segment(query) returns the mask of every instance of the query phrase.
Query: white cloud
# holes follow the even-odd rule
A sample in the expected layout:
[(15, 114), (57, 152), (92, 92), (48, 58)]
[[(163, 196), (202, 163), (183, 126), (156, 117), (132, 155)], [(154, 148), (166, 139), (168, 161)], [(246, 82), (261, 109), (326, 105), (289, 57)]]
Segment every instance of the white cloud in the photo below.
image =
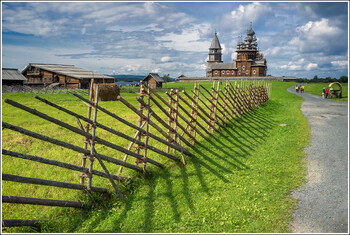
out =
[(172, 59), (170, 57), (166, 56), (161, 58), (161, 62), (168, 62)]
[(314, 69), (318, 68), (318, 64), (313, 63), (309, 63), (306, 67), (305, 69), (309, 71)]
[(168, 33), (163, 36), (158, 37), (157, 39), (160, 43), (166, 47), (181, 51), (191, 51), (200, 52), (207, 51), (210, 46), (210, 42), (209, 39), (205, 40), (200, 36), (204, 33), (208, 33), (207, 32), (211, 25), (205, 24), (199, 25), (193, 25), (182, 30), (180, 34), (172, 32)]
[(332, 66), (336, 68), (342, 69), (346, 69), (348, 66), (348, 61), (343, 60), (341, 61), (331, 61)]
[(160, 68), (156, 68), (152, 70), (152, 73), (158, 73), (162, 70)]
[(344, 43), (343, 37), (345, 36), (343, 30), (335, 26), (331, 26), (328, 19), (324, 18), (318, 21), (310, 21), (304, 25), (296, 28), (297, 35), (290, 40), (289, 45), (293, 46), (297, 48), (299, 52), (304, 53), (309, 53), (321, 51), (326, 52), (331, 52), (338, 49), (339, 45)]
[(249, 22), (256, 23), (268, 15), (273, 15), (274, 13), (271, 7), (267, 4), (256, 2), (246, 5), (240, 5), (237, 9), (233, 10), (229, 13), (222, 16), (216, 24), (216, 26), (221, 30), (229, 30), (233, 33), (236, 34), (248, 29), (249, 25)]

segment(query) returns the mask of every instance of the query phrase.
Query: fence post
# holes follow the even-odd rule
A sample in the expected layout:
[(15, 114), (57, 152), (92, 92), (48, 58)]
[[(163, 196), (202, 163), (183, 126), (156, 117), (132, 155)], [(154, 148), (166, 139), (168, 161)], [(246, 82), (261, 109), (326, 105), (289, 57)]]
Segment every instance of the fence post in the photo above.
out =
[[(142, 84), (140, 86), (140, 91), (139, 95), (142, 101), (145, 95), (145, 90)], [(140, 116), (139, 115), (138, 126), (140, 128), (142, 128), (144, 119)], [(139, 154), (140, 154), (140, 150), (142, 147), (141, 145), (137, 144), (135, 148), (136, 148), (136, 153)], [(139, 104), (139, 112), (142, 114), (145, 107), (140, 103)], [(138, 140), (136, 141), (141, 141), (141, 138), (142, 134), (143, 133), (139, 132), (136, 139)], [(135, 159), (136, 166), (141, 160), (139, 159)]]
[[(169, 108), (168, 115), (169, 113), (168, 120), (168, 126), (173, 127), (174, 127), (174, 120), (175, 122), (174, 116), (173, 103), (174, 103), (172, 99), (172, 98), (174, 94), (174, 90), (172, 88), (169, 93), (170, 95), (168, 99)], [(170, 129), (168, 129), (167, 133), (170, 137), (171, 136), (171, 132), (172, 133)], [(170, 149), (168, 145), (165, 152), (169, 153)], [(173, 135), (173, 140), (175, 139)], [(175, 134), (174, 132), (173, 134)]]
[(190, 130), (193, 130), (193, 143), (194, 145), (196, 141), (195, 137), (196, 138), (197, 119), (198, 105), (199, 90), (200, 88), (199, 83), (197, 88), (197, 82), (195, 82), (194, 89), (193, 99), (191, 104), (192, 104), (193, 109), (191, 109), (191, 117), (190, 122), (193, 123), (194, 123), (194, 128)]
[(90, 141), (90, 148), (89, 164), (88, 183), (88, 188), (87, 186), (88, 191), (90, 191), (92, 186), (92, 180), (93, 166), (95, 150), (95, 139), (96, 127), (97, 113), (97, 109), (99, 94), (99, 86), (98, 83), (96, 87), (95, 100), (94, 112), (92, 128), (91, 131), (93, 132), (91, 133), (92, 137)]
[(147, 151), (149, 135), (149, 128), (150, 110), (150, 91), (148, 87), (146, 95), (147, 97), (147, 116), (146, 120), (144, 120), (146, 124), (146, 132), (142, 135), (144, 135), (144, 139), (145, 147), (144, 145), (143, 166), (143, 171), (144, 175), (146, 173), (147, 157)]
[[(93, 96), (93, 91), (94, 79), (91, 79), (90, 85), (89, 98), (90, 102), (92, 102)], [(91, 119), (92, 105), (90, 105), (92, 104), (88, 105), (88, 109), (87, 118), (90, 119)], [(84, 167), (86, 166), (86, 162), (87, 156), (88, 155), (84, 154), (82, 156), (82, 167)], [(80, 176), (80, 184), (84, 185), (84, 179), (86, 176), (86, 175), (83, 171)], [(90, 140), (86, 137), (84, 137), (84, 149), (86, 150), (88, 146)], [(87, 121), (86, 123), (85, 130), (83, 131), (89, 132), (90, 125)]]

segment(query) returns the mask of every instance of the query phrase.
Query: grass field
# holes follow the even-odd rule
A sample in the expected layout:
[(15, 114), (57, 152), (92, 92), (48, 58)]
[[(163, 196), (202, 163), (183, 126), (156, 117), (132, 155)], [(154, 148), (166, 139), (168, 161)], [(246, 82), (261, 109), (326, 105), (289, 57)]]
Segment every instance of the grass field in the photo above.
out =
[[(308, 93), (322, 97), (322, 89), (328, 87), (329, 83), (313, 83), (309, 84), (305, 84), (305, 92)], [(343, 84), (342, 85), (342, 89), (343, 91), (342, 98), (332, 98), (332, 100), (337, 101), (348, 101), (348, 85), (349, 84), (345, 83)], [(333, 85), (334, 89), (338, 89), (340, 88), (336, 85)]]
[[(133, 171), (124, 168), (122, 175), (132, 177), (132, 181), (118, 184), (127, 199), (122, 204), (114, 193), (107, 199), (94, 194), (92, 200), (99, 202), (93, 210), (84, 210), (25, 205), (2, 204), (2, 219), (48, 219), (53, 220), (41, 227), (41, 232), (57, 232), (72, 233), (76, 232), (141, 233), (149, 232), (156, 233), (172, 232), (177, 233), (192, 233), (218, 232), (239, 233), (290, 232), (288, 225), (295, 205), (295, 200), (289, 196), (291, 191), (304, 183), (305, 170), (303, 149), (308, 145), (310, 131), (305, 118), (300, 111), (302, 98), (286, 91), (291, 83), (273, 82), (272, 99), (258, 109), (237, 120), (231, 122), (221, 133), (217, 133), (208, 141), (199, 138), (199, 143), (191, 151), (196, 157), (186, 159), (188, 165), (184, 167), (154, 153), (150, 153), (149, 157), (166, 165), (165, 171), (149, 165), (152, 176), (144, 177)], [(2, 148), (62, 161), (81, 166), (81, 157), (72, 151), (33, 139), (4, 128), (2, 135)], [(2, 102), (2, 117), (3, 121), (83, 147), (83, 138), (64, 129), (27, 113)], [(79, 183), (79, 173), (22, 160), (3, 156), (1, 172), (74, 183)], [(77, 191), (7, 182), (2, 182), (2, 194), (46, 198), (88, 201), (86, 194)], [(34, 99), (32, 94), (8, 94), (4, 93), (2, 99), (9, 98), (76, 126), (73, 118)], [(42, 97), (85, 116), (87, 112), (87, 106), (70, 94), (43, 94)], [(119, 102), (100, 102), (102, 106), (137, 125), (137, 116)], [(98, 121), (129, 135), (133, 135), (134, 131), (122, 125), (106, 115), (98, 113)], [(127, 148), (128, 142), (98, 129), (97, 135)], [(97, 152), (122, 159), (124, 155), (97, 144)], [(93, 186), (107, 187), (112, 191), (110, 183), (105, 178), (93, 177)], [(136, 94), (124, 93), (121, 96), (136, 106)], [(183, 87), (188, 91), (193, 87), (193, 83), (173, 83), (166, 86)], [(13, 228), (4, 232), (35, 232), (34, 228)], [(106, 164), (111, 173), (116, 173), (119, 167), (111, 164)], [(150, 141), (152, 145), (164, 150), (165, 145)], [(95, 160), (94, 169), (102, 170)], [(212, 84), (205, 81), (204, 86), (208, 87)], [(130, 156), (128, 162), (134, 163)]]

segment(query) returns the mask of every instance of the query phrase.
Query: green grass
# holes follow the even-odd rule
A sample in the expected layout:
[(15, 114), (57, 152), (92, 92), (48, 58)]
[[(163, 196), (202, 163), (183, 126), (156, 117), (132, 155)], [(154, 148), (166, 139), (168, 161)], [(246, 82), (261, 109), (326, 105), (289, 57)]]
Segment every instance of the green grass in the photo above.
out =
[[(322, 89), (328, 87), (329, 83), (311, 83), (305, 85), (305, 92), (308, 93), (322, 97)], [(330, 100), (339, 101), (348, 101), (348, 84), (346, 83), (344, 84), (342, 84), (342, 92), (343, 90), (342, 98), (333, 98)], [(333, 85), (334, 89), (338, 89), (337, 90), (340, 88), (336, 85)]]
[[(132, 181), (118, 185), (126, 197), (126, 203), (121, 203), (113, 193), (108, 200), (95, 195), (91, 198), (100, 202), (94, 210), (81, 210), (66, 208), (55, 208), (36, 206), (2, 204), (3, 218), (52, 219), (53, 221), (45, 225), (41, 231), (70, 233), (75, 232), (141, 233), (148, 232), (156, 233), (171, 232), (177, 233), (220, 232), (237, 233), (290, 232), (288, 225), (295, 205), (295, 200), (289, 196), (291, 191), (304, 183), (305, 166), (302, 160), (304, 156), (303, 150), (308, 144), (310, 133), (307, 121), (300, 111), (302, 98), (286, 91), (290, 84), (281, 82), (273, 82), (272, 99), (255, 111), (249, 113), (244, 117), (230, 123), (221, 133), (217, 133), (208, 141), (199, 138), (200, 142), (191, 151), (196, 157), (186, 157), (187, 166), (183, 167), (153, 153), (149, 156), (168, 166), (164, 171), (149, 165), (153, 176), (143, 177), (135, 172), (125, 169), (122, 175), (133, 177)], [(81, 157), (71, 151), (32, 139), (5, 129), (3, 133), (3, 148), (81, 165)], [(2, 102), (4, 121), (65, 141), (82, 146), (82, 137), (72, 134), (59, 127), (14, 108)], [(5, 173), (78, 183), (78, 172), (74, 173), (54, 167), (44, 166), (24, 160), (2, 156), (2, 169)], [(3, 182), (2, 193), (6, 195), (30, 196), (72, 200), (88, 200), (85, 194), (72, 190), (55, 189), (43, 186), (31, 186), (7, 182)], [(10, 98), (74, 125), (74, 119), (33, 99), (33, 95), (19, 94), (4, 94), (3, 98)], [(71, 95), (41, 95), (46, 98), (80, 114), (86, 115), (87, 107)], [(138, 117), (119, 102), (100, 102), (102, 106), (136, 124)], [(133, 136), (133, 131), (99, 112), (98, 121)], [(127, 148), (128, 142), (99, 130), (97, 135), (111, 140)], [(121, 159), (125, 155), (98, 145), (98, 152)], [(111, 188), (110, 183), (105, 179), (94, 176), (92, 185)], [(193, 83), (174, 83), (167, 86), (183, 87), (188, 91), (193, 87)], [(124, 93), (123, 97), (136, 106), (136, 94)], [(5, 232), (30, 232), (35, 230), (28, 228), (14, 228)], [(108, 169), (114, 173), (120, 168), (111, 164), (107, 164)], [(158, 148), (165, 150), (165, 146), (151, 141)], [(213, 83), (205, 82), (204, 86), (208, 87)], [(96, 169), (101, 170), (95, 160)], [(288, 124), (283, 127), (278, 124)], [(129, 163), (134, 163), (130, 157)]]

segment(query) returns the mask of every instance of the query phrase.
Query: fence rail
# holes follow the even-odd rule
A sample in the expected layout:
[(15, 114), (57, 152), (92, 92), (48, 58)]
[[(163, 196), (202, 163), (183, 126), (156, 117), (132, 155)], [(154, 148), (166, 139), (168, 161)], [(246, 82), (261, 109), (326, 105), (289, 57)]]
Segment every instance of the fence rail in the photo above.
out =
[[(175, 162), (186, 164), (185, 155), (189, 157), (194, 156), (189, 150), (198, 142), (198, 137), (209, 140), (214, 132), (220, 132), (229, 122), (242, 116), (246, 113), (257, 108), (271, 97), (271, 84), (264, 82), (243, 82), (239, 85), (236, 81), (234, 85), (229, 81), (214, 81), (210, 89), (198, 83), (194, 84), (193, 90), (189, 91), (174, 89), (166, 90), (165, 98), (156, 91), (141, 81), (139, 97), (137, 97), (138, 107), (136, 107), (121, 96), (116, 97), (118, 101), (138, 116), (137, 125), (124, 119), (102, 107), (98, 102), (99, 90), (97, 86), (94, 102), (92, 91), (93, 82), (91, 83), (89, 99), (82, 97), (82, 93), (73, 95), (88, 105), (88, 113), (85, 117), (41, 97), (35, 96), (37, 100), (75, 118), (78, 128), (13, 100), (5, 99), (5, 103), (62, 127), (73, 133), (80, 135), (84, 138), (84, 146), (81, 147), (4, 122), (1, 127), (59, 146), (63, 147), (82, 154), (82, 166), (78, 166), (35, 156), (3, 149), (2, 154), (9, 156), (28, 160), (81, 172), (79, 184), (7, 174), (2, 174), (2, 180), (28, 184), (33, 184), (57, 187), (106, 193), (109, 189), (98, 187), (93, 187), (92, 180), (94, 175), (108, 179), (120, 199), (124, 201), (124, 197), (116, 184), (125, 181), (126, 177), (120, 176), (124, 167), (144, 174), (150, 173), (147, 166), (151, 164), (160, 168), (164, 168), (165, 164), (151, 158), (153, 153)], [(90, 206), (81, 202), (12, 196), (2, 196), (3, 203), (16, 203), (55, 206), (69, 206), (79, 208)], [(130, 136), (97, 121), (98, 111), (104, 113), (135, 131), (135, 136)], [(130, 141), (128, 149), (112, 141), (100, 138), (96, 133), (97, 127), (119, 138)], [(101, 154), (96, 151), (95, 144), (99, 144), (124, 154), (124, 158), (121, 160), (114, 157)], [(5, 226), (33, 225), (39, 223), (37, 220), (2, 220)], [(104, 162), (114, 163), (120, 167), (117, 174), (111, 174)], [(153, 142), (158, 142), (165, 145), (167, 149), (163, 150), (150, 144), (150, 138)], [(104, 172), (95, 170), (93, 162), (97, 159)], [(135, 157), (135, 164), (127, 163), (128, 156)], [(87, 177), (87, 184), (83, 181)], [(85, 127), (81, 123), (85, 121)], [(135, 151), (131, 150), (134, 145)], [(152, 132), (150, 128), (157, 133)]]

